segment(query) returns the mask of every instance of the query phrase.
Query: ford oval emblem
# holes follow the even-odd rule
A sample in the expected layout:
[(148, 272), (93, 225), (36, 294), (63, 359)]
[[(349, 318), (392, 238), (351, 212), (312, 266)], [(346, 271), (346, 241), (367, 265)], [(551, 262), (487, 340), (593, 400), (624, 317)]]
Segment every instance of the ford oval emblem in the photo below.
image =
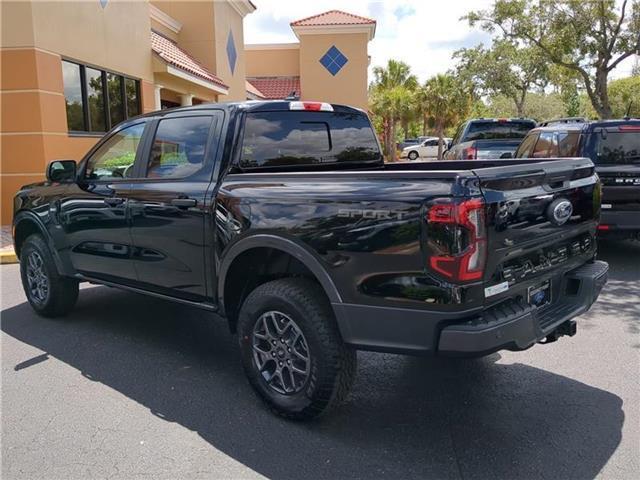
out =
[(549, 221), (555, 225), (559, 226), (565, 224), (571, 217), (573, 213), (573, 207), (571, 203), (568, 199), (560, 198), (552, 202), (547, 209), (547, 217)]

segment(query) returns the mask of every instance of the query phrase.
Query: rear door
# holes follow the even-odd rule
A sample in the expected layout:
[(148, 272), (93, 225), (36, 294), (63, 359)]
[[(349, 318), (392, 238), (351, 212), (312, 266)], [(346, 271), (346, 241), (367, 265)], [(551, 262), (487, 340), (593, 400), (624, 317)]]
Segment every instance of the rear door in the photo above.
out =
[(207, 193), (210, 188), (224, 115), (223, 110), (200, 110), (166, 115), (155, 120), (151, 126), (139, 172), (140, 179), (132, 182), (129, 194), (130, 200), (131, 230), (135, 251), (135, 264), (141, 288), (196, 302), (204, 301), (207, 296), (207, 271), (213, 267), (207, 267), (206, 251), (212, 247), (212, 228), (205, 228), (205, 222), (211, 207)]
[(430, 139), (425, 141), (422, 148), (420, 153), (422, 157), (433, 158), (437, 157), (438, 153), (438, 139)]

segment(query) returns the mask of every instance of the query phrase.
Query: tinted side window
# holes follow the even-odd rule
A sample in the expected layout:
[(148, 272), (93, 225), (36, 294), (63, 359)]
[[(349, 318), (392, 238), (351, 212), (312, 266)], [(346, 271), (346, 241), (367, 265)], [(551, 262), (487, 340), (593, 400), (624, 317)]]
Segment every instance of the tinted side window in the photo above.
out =
[(534, 149), (532, 157), (535, 158), (547, 158), (557, 156), (558, 152), (556, 140), (554, 132), (542, 132)]
[(124, 128), (107, 139), (92, 156), (88, 159), (85, 173), (85, 177), (89, 179), (98, 180), (104, 180), (119, 179), (129, 177), (133, 172), (133, 166), (145, 126), (144, 122)]
[(452, 141), (453, 144), (455, 144), (459, 143), (462, 133), (466, 124), (464, 124), (464, 123), (460, 125), (456, 131), (456, 132)]
[(522, 142), (519, 146), (514, 158), (527, 158), (531, 157), (532, 152), (536, 142), (538, 138), (538, 133), (533, 133), (535, 134), (528, 135)]
[(169, 118), (160, 120), (157, 127), (147, 166), (147, 178), (182, 178), (192, 175), (201, 169), (204, 163), (209, 134), (213, 120), (211, 116), (193, 117)]
[(281, 167), (301, 165), (315, 165), (327, 163), (364, 162), (381, 161), (381, 155), (373, 130), (366, 116), (360, 113), (322, 112), (263, 112), (247, 114), (246, 118), (240, 164), (244, 168), (267, 167)]
[(580, 136), (579, 132), (557, 132), (558, 156), (563, 157), (573, 157), (578, 156), (578, 152)]

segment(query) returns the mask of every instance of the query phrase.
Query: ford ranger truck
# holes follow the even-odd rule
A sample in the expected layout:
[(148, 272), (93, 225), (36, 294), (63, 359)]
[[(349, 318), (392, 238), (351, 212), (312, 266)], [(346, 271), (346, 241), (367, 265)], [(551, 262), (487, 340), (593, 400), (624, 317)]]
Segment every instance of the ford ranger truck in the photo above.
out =
[(597, 260), (595, 235), (600, 211), (600, 184), (590, 159), (486, 160), (385, 164), (372, 125), (363, 110), (318, 102), (261, 101), (202, 105), (159, 111), (128, 120), (107, 133), (80, 162), (54, 160), (48, 167), (45, 182), (25, 186), (15, 195), (13, 232), (25, 294), (34, 311), (49, 318), (64, 315), (73, 310), (81, 282), (112, 286), (201, 309), (204, 315), (226, 321), (238, 340), (242, 361), (251, 386), (273, 411), (290, 419), (310, 419), (327, 411), (346, 398), (355, 375), (357, 349), (419, 355), (480, 356), (504, 349), (516, 351), (576, 334), (576, 318), (590, 308), (607, 279), (608, 264)]

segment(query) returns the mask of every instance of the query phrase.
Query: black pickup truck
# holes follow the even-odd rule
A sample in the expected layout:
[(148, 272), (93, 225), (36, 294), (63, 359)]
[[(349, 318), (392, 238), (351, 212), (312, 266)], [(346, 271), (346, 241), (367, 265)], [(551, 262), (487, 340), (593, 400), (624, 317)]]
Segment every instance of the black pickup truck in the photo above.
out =
[(480, 118), (468, 120), (459, 126), (444, 155), (445, 160), (465, 160), (484, 159), (511, 158), (528, 131), (536, 126), (536, 122), (532, 119), (518, 118), (509, 119), (505, 118), (495, 119)]
[(14, 237), (25, 293), (34, 310), (47, 317), (67, 314), (77, 301), (79, 281), (118, 287), (201, 308), (225, 320), (238, 336), (244, 367), (252, 386), (275, 412), (297, 419), (316, 417), (345, 398), (354, 377), (357, 349), (413, 354), (481, 356), (501, 349), (520, 350), (576, 332), (574, 317), (587, 311), (606, 282), (608, 265), (596, 259), (595, 235), (600, 211), (600, 185), (591, 160), (579, 158), (559, 161), (509, 160), (384, 164), (376, 136), (364, 111), (327, 103), (274, 101), (202, 105), (157, 112), (127, 121), (108, 133), (80, 162), (56, 161), (49, 164), (46, 182), (23, 187), (15, 197)]

